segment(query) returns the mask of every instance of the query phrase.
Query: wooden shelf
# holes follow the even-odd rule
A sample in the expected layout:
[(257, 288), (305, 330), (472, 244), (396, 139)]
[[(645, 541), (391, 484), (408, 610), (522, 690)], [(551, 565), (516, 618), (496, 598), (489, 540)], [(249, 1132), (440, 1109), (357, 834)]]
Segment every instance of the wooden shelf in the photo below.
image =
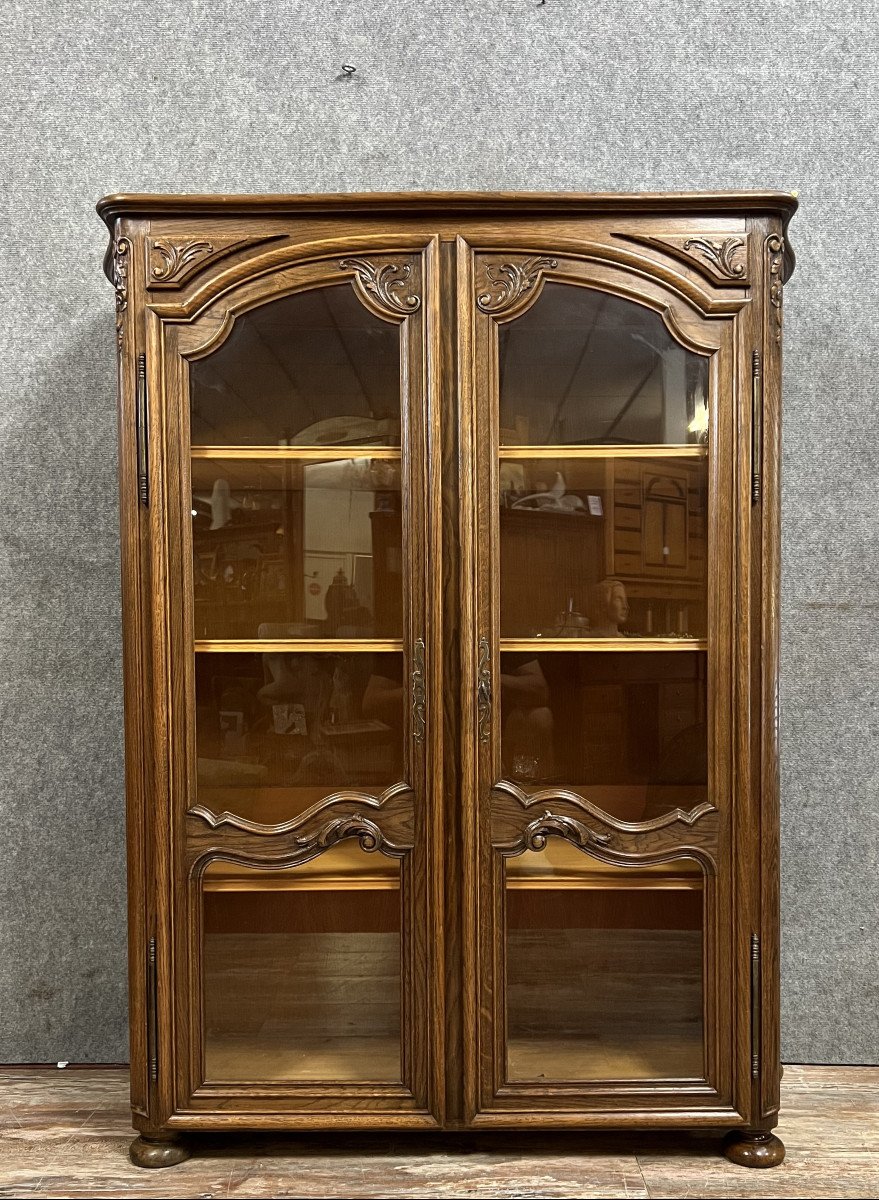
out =
[(680, 651), (706, 651), (708, 647), (707, 639), (685, 638), (552, 638), (533, 637), (524, 639), (510, 638), (500, 638), (500, 652), (560, 652), (564, 651), (581, 652), (633, 652)]
[(191, 456), (194, 459), (289, 460), (318, 461), (339, 460), (365, 457), (374, 459), (401, 460), (401, 449), (397, 447), (374, 446), (268, 446), (191, 446)]
[(359, 652), (370, 653), (401, 652), (403, 648), (403, 639), (302, 639), (245, 639), (233, 640), (211, 639), (197, 639), (194, 643), (195, 653), (355, 653)]
[(609, 458), (707, 458), (708, 447), (702, 444), (686, 443), (688, 444), (615, 445), (504, 445), (499, 448), (497, 456), (501, 459), (561, 459), (584, 458), (604, 459)]

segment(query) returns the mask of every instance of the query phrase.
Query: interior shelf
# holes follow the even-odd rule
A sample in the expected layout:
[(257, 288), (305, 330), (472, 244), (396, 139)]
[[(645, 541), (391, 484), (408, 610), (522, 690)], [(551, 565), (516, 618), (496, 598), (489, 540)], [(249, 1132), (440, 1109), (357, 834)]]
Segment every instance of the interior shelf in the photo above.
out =
[(497, 452), (500, 459), (529, 459), (610, 458), (680, 458), (684, 457), (707, 458), (708, 446), (700, 443), (670, 444), (556, 445), (502, 445)]
[(199, 445), (191, 447), (191, 457), (195, 459), (310, 460), (320, 461), (366, 457), (374, 459), (401, 460), (401, 447), (395, 447), (362, 445), (354, 446), (213, 446)]
[(669, 651), (705, 651), (708, 647), (707, 639), (680, 637), (658, 638), (554, 638), (533, 637), (529, 638), (500, 638), (500, 652), (563, 651), (588, 652)]
[(193, 643), (196, 653), (313, 653), (317, 652), (336, 653), (375, 653), (403, 651), (403, 639), (297, 639), (244, 639), (234, 640), (212, 639), (198, 639)]

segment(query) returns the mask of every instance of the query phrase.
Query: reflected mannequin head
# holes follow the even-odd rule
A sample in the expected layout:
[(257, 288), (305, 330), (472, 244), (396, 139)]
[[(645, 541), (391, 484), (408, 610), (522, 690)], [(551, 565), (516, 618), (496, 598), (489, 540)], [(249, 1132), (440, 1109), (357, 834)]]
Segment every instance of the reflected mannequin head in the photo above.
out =
[(593, 587), (591, 598), (591, 610), (592, 626), (590, 632), (593, 636), (619, 636), (620, 626), (625, 624), (629, 615), (629, 607), (625, 587), (621, 580), (609, 577), (604, 579)]

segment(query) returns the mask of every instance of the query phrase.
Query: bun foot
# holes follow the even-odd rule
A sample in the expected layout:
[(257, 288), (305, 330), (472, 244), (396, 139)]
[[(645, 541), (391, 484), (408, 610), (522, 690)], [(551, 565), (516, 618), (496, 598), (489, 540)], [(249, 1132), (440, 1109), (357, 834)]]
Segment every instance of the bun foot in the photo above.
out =
[(190, 1151), (175, 1138), (152, 1138), (141, 1135), (134, 1139), (129, 1148), (129, 1158), (135, 1166), (154, 1169), (168, 1167), (182, 1163), (190, 1157)]
[(785, 1157), (785, 1148), (781, 1140), (772, 1132), (766, 1131), (744, 1129), (731, 1131), (724, 1140), (724, 1153), (729, 1160), (737, 1165), (754, 1168), (769, 1168), (779, 1165)]

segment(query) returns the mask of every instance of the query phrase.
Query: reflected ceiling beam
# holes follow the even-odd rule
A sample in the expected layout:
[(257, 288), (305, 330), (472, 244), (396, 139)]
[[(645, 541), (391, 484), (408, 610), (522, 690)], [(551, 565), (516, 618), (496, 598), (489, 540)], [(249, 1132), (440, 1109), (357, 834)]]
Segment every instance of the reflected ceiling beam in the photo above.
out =
[(662, 359), (660, 355), (654, 351), (654, 357), (646, 373), (633, 390), (612, 422), (605, 432), (603, 441), (609, 439), (656, 370), (657, 366), (661, 365)]
[(594, 315), (581, 351), (574, 366), (567, 385), (557, 406), (547, 433), (547, 443), (553, 440), (552, 436), (555, 431), (564, 409), (569, 399), (573, 386), (588, 352), (596, 330), (598, 321), (605, 308), (608, 297), (603, 293), (596, 307)]
[(329, 320), (334, 328), (346, 358), (358, 383), (365, 403), (371, 417), (375, 418), (375, 410), (363, 378), (344, 336), (342, 329), (329, 303), (327, 293), (330, 289), (322, 288), (320, 292)]

